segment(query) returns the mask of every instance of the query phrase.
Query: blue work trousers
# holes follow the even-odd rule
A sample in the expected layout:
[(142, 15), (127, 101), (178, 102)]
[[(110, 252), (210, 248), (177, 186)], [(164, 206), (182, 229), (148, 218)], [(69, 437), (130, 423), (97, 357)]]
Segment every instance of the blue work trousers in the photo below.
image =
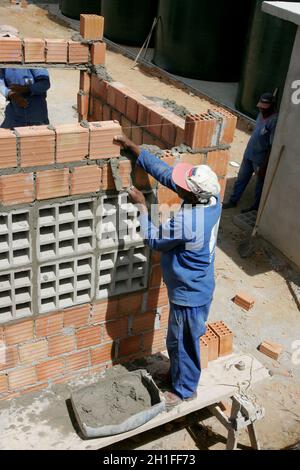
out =
[(211, 302), (205, 306), (193, 307), (181, 306), (170, 303), (170, 310), (167, 339), (167, 348), (170, 360), (170, 367), (173, 390), (180, 398), (184, 399), (189, 398), (196, 392), (201, 373), (200, 358), (200, 337), (205, 334), (206, 328), (205, 323), (208, 317)]
[[(258, 164), (252, 161), (247, 158), (244, 158), (241, 165), (236, 182), (234, 188), (233, 192), (229, 200), (234, 203), (238, 203), (244, 192), (253, 174), (257, 172), (259, 168)], [(258, 175), (255, 177), (257, 178), (255, 192), (255, 202), (253, 208), (258, 209), (262, 193), (264, 183), (264, 179)]]

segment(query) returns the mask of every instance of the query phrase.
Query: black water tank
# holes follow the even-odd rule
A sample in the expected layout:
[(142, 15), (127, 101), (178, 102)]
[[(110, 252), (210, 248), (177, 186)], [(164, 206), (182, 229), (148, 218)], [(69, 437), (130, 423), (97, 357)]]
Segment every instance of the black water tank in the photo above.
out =
[(256, 106), (259, 98), (262, 93), (268, 91), (273, 92), (278, 88), (278, 106), (281, 101), (297, 28), (297, 26), (291, 23), (265, 13), (261, 11), (263, 0), (255, 0), (255, 6), (248, 36), (241, 81), (239, 87), (236, 105), (237, 109), (251, 117), (256, 118), (258, 112)]
[(235, 82), (239, 80), (243, 53), (251, 8), (253, 0), (214, 0), (159, 0), (158, 23), (156, 33), (154, 63), (160, 67), (172, 73), (186, 77), (212, 81), (230, 81)]
[(149, 34), (157, 13), (158, 0), (102, 0), (101, 14), (105, 19), (105, 27), (104, 34), (107, 39), (117, 43), (133, 46), (141, 46), (144, 42)]
[(80, 14), (100, 14), (101, 10), (101, 0), (91, 0), (87, 1), (81, 0), (62, 0), (61, 5), (61, 10), (64, 15), (71, 18), (76, 19), (80, 19)]

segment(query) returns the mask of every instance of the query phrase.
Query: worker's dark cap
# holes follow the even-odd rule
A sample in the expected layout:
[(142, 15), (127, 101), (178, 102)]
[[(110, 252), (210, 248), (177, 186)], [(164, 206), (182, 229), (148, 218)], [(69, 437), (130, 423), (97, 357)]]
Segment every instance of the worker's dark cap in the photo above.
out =
[(272, 93), (268, 92), (262, 94), (257, 105), (258, 107), (265, 108), (267, 109), (275, 103), (275, 98)]

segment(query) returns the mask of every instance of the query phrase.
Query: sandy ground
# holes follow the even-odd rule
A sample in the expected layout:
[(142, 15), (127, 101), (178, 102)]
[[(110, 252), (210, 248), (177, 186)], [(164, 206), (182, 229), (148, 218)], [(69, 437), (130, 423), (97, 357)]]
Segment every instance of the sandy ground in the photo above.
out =
[[(216, 274), (217, 286), (211, 312), (210, 319), (223, 319), (235, 332), (235, 345), (255, 355), (271, 370), (272, 378), (257, 388), (255, 392), (266, 408), (266, 417), (257, 426), (262, 447), (268, 449), (279, 449), (300, 441), (300, 366), (292, 361), (292, 342), (300, 339), (299, 310), (288, 287), (282, 267), (273, 256), (259, 248), (251, 259), (243, 260), (238, 256), (237, 247), (244, 234), (232, 224), (232, 217), (239, 209), (223, 213), (220, 230), (216, 261)], [(146, 436), (141, 436), (124, 444), (120, 448), (169, 449), (224, 449), (224, 430), (213, 417), (205, 420), (205, 430), (195, 423), (195, 416), (181, 422), (166, 426)], [(209, 108), (210, 104), (207, 100), (199, 98), (136, 69), (132, 70), (132, 61), (118, 54), (107, 52), (107, 66), (114, 79), (121, 81), (146, 95), (172, 99), (194, 112), (200, 112)], [(0, 13), (1, 23), (7, 23), (18, 27), (23, 35), (42, 37), (70, 37), (73, 31), (59, 25), (48, 18), (46, 12), (34, 6), (22, 11), (16, 7), (7, 6), (8, 1), (0, 0)], [(74, 111), (72, 106), (76, 104), (76, 95), (78, 88), (78, 72), (55, 71), (51, 71), (52, 88), (48, 99), (50, 116), (53, 123), (74, 120)], [(264, 338), (277, 341), (284, 346), (284, 352), (277, 363), (258, 352), (256, 348)], [(241, 123), (236, 133), (230, 160), (240, 162), (249, 137), (245, 124)], [(255, 307), (249, 312), (245, 312), (230, 301), (238, 290), (245, 290), (255, 298)], [(251, 204), (253, 193), (253, 183), (249, 187), (241, 203), (242, 208)], [(230, 165), (227, 194), (229, 194), (238, 170)], [(0, 412), (8, 412), (14, 401), (0, 405)], [(248, 446), (248, 438), (244, 433), (241, 438), (241, 443)], [(26, 427), (16, 421), (21, 431), (26, 432)]]

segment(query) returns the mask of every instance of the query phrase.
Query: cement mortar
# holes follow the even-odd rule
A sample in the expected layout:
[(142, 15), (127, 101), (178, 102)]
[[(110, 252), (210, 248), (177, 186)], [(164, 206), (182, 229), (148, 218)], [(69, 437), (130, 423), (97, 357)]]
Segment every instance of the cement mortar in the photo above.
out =
[(148, 409), (151, 407), (151, 397), (149, 392), (142, 382), (139, 374), (130, 374), (126, 374), (117, 378), (107, 378), (102, 380), (98, 383), (83, 389), (75, 393), (77, 406), (81, 421), (90, 427), (110, 425), (117, 425), (122, 423), (132, 416)]
[(164, 99), (157, 97), (155, 97), (147, 96), (147, 98), (156, 103), (160, 105), (166, 109), (172, 112), (178, 116), (184, 118), (191, 113), (188, 109), (183, 106), (179, 105), (173, 100), (168, 99)]
[(92, 65), (94, 66), (90, 66), (90, 69), (91, 73), (95, 73), (99, 79), (104, 80), (111, 83), (112, 82), (114, 81), (113, 77), (109, 74), (105, 66), (101, 65)]
[(153, 145), (142, 144), (141, 147), (142, 149), (146, 150), (153, 155), (160, 157), (162, 157), (164, 153), (164, 151), (157, 146)]

